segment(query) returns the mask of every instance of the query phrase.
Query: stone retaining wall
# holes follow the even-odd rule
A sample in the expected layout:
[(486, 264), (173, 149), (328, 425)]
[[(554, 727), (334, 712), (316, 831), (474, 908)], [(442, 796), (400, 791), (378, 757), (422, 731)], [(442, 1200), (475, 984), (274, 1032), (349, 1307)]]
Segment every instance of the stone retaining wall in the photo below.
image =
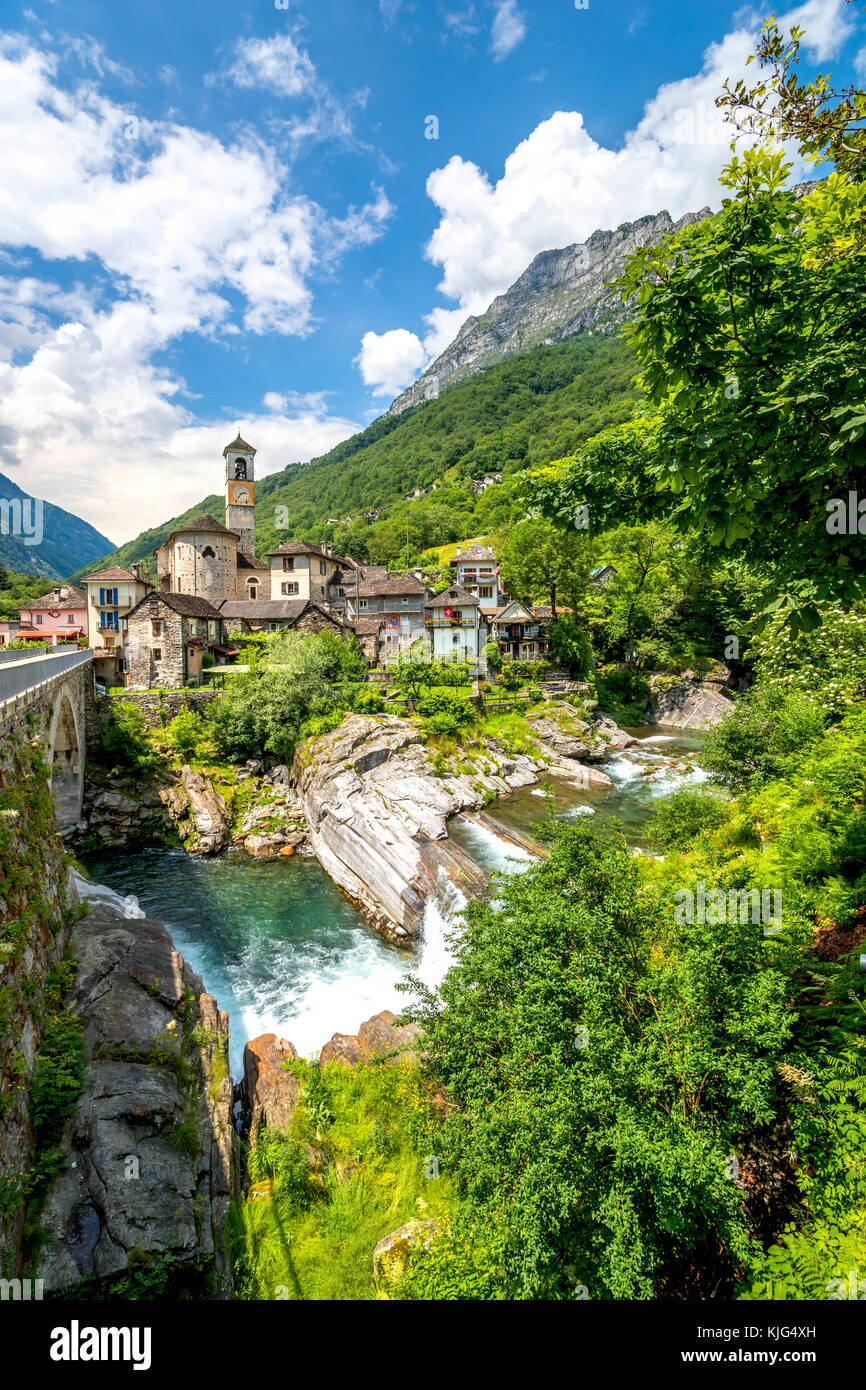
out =
[(119, 701), (133, 703), (142, 710), (148, 728), (157, 728), (169, 723), (186, 707), (205, 715), (211, 702), (222, 697), (223, 692), (218, 690), (199, 689), (193, 690), (139, 691), (125, 690), (119, 695), (104, 695), (97, 700), (97, 712), (100, 718), (110, 703)]

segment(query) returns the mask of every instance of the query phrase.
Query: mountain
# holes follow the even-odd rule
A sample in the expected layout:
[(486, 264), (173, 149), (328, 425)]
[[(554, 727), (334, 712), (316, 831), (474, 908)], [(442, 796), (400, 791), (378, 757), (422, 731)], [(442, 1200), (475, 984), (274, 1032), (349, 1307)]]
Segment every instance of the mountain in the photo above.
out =
[[(437, 510), (432, 536), (418, 535), (418, 547), (459, 539), (477, 497), (473, 483), (494, 474), (508, 475), (571, 453), (582, 440), (629, 416), (637, 396), (632, 381), (638, 367), (628, 344), (612, 336), (580, 334), (565, 342), (516, 355), (458, 384), (439, 397), (396, 415), (385, 415), (325, 455), (306, 464), (295, 463), (256, 482), (256, 552), (261, 556), (281, 541), (297, 536), (313, 541), (332, 539), (337, 549), (364, 550), (364, 543), (377, 518), (363, 516), (398, 505), (418, 490), (427, 495), (409, 504), (410, 512)], [(222, 518), (225, 496), (214, 494), (197, 502), (184, 513), (138, 536), (108, 556), (103, 563), (128, 566), (135, 560), (151, 560), (154, 551), (178, 527), (204, 512)], [(214, 477), (222, 475), (222, 460), (214, 460)]]
[(513, 285), (493, 302), (481, 317), (468, 317), (451, 344), (389, 408), (391, 416), (432, 397), (446, 385), (453, 384), (512, 355), (540, 345), (554, 344), (582, 331), (616, 333), (631, 314), (604, 285), (621, 273), (627, 256), (639, 247), (657, 245), (663, 237), (710, 215), (709, 207), (699, 213), (687, 214), (675, 224), (666, 210), (622, 225), (615, 230), (596, 230), (586, 242), (539, 253)]
[(42, 576), (47, 579), (63, 579), (105, 555), (114, 543), (82, 519), (51, 503), (41, 501), (24, 492), (9, 478), (0, 473), (0, 564), (9, 571)]

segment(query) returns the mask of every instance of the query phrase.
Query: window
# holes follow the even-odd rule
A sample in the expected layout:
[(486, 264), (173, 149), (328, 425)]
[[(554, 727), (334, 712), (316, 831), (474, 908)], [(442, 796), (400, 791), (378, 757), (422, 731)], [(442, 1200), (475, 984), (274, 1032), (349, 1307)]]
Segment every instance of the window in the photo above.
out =
[(215, 559), (215, 553), (212, 547), (208, 545), (204, 549), (202, 553), (202, 559)]
[(281, 584), (281, 593), (286, 596), (297, 595), (299, 591), (299, 586), (298, 582), (286, 582)]
[(43, 614), (37, 613), (35, 616), (35, 624), (39, 625), (43, 624)]
[(256, 600), (258, 591), (256, 583), (248, 583), (248, 595), (250, 600)]
[(75, 621), (74, 614), (67, 614), (67, 625), (73, 625)]
[(493, 590), (491, 585), (481, 585), (479, 588), (479, 596), (482, 598), (491, 598), (493, 595)]
[(290, 556), (286, 557), (283, 557), (283, 562), (282, 567), (284, 572), (292, 572), (294, 569), (294, 556)]
[(162, 620), (152, 620), (152, 635), (160, 638), (162, 629)]
[(153, 648), (153, 658), (155, 662), (160, 662), (162, 659), (162, 655), (161, 648)]
[(408, 596), (403, 596), (401, 601), (403, 606), (407, 608), (409, 601)]
[(325, 575), (327, 571), (327, 566), (325, 561), (319, 560), (319, 575)]
[(452, 637), (452, 641), (455, 646), (461, 642), (461, 635), (459, 632), (455, 632)]
[(368, 605), (368, 600), (365, 598), (363, 598), (358, 600), (359, 609), (367, 609)]

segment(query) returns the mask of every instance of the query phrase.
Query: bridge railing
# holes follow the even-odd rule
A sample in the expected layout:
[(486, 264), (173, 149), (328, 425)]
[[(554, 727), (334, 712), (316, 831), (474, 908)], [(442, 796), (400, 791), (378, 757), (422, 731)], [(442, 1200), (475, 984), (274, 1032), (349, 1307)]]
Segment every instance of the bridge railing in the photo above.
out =
[(0, 712), (5, 712), (11, 702), (29, 694), (58, 677), (62, 676), (79, 667), (92, 662), (94, 653), (89, 649), (77, 650), (34, 656), (25, 656), (19, 661), (10, 661), (0, 664)]

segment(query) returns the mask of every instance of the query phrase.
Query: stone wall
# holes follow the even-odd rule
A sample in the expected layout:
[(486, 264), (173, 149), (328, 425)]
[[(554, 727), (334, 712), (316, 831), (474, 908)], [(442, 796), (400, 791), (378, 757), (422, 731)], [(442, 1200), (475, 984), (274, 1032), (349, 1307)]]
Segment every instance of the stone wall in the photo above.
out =
[(35, 1139), (28, 1108), (28, 1090), (45, 1021), (44, 987), (46, 978), (63, 957), (72, 916), (72, 902), (52, 798), (42, 757), (45, 716), (32, 709), (7, 722), (0, 740), (0, 1198), (0, 1276), (17, 1277), (24, 1215), (21, 1187), (34, 1155)]
[(94, 706), (97, 721), (104, 717), (109, 706), (121, 702), (134, 703), (143, 713), (147, 727), (152, 730), (169, 723), (184, 709), (189, 708), (206, 716), (211, 702), (222, 698), (224, 691), (207, 689), (183, 690), (136, 691), (129, 689), (118, 696), (103, 696), (98, 698)]
[(206, 599), (216, 606), (224, 599), (234, 599), (237, 585), (237, 542), (233, 536), (204, 531), (184, 535), (174, 543), (172, 558), (172, 590), (178, 593), (193, 594)]

